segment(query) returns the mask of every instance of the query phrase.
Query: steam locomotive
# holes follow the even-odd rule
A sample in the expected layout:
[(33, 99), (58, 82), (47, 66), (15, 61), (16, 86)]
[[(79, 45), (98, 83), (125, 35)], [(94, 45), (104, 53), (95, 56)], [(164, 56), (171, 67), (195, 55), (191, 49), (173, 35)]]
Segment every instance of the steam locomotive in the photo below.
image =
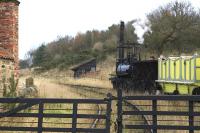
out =
[(116, 69), (116, 74), (110, 78), (114, 88), (118, 89), (116, 88), (122, 85), (124, 89), (128, 91), (131, 90), (142, 92), (147, 92), (151, 93), (155, 92), (157, 83), (155, 82), (158, 78), (158, 60), (153, 59), (149, 60), (141, 60), (140, 57), (140, 44), (136, 43), (132, 42), (134, 43), (125, 42), (124, 38), (124, 34), (125, 28), (124, 22), (121, 22), (120, 27), (119, 43), (117, 49)]
[(147, 92), (151, 94), (156, 94), (156, 92), (159, 92), (167, 94), (181, 94), (200, 95), (200, 56), (197, 54), (190, 56), (171, 57), (165, 58), (162, 57), (158, 59), (142, 60), (140, 58), (140, 48), (141, 44), (125, 42), (124, 37), (124, 31), (125, 29), (124, 22), (121, 22), (120, 27), (120, 32), (119, 43), (117, 49), (116, 70), (116, 74), (111, 77), (110, 79), (115, 89), (121, 88), (127, 91), (132, 91)]

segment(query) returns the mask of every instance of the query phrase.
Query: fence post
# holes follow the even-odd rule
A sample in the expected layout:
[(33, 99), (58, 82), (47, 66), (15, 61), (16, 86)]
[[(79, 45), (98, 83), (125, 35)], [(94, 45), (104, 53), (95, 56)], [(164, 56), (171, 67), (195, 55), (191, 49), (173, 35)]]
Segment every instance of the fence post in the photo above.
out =
[(193, 101), (189, 101), (189, 133), (194, 133), (194, 126), (193, 128), (194, 124), (194, 120), (193, 111), (194, 111), (193, 106)]
[(39, 109), (38, 122), (38, 133), (42, 133), (43, 129), (42, 130), (43, 116), (43, 112), (44, 104), (45, 103), (41, 102), (39, 104)]
[(77, 128), (76, 130), (77, 126), (77, 111), (78, 105), (75, 101), (75, 103), (73, 103), (73, 110), (72, 123), (72, 133), (76, 133)]
[(106, 110), (107, 108), (106, 117), (106, 133), (110, 133), (110, 128), (111, 124), (110, 120), (111, 122), (111, 114), (112, 110), (111, 106), (112, 98), (111, 100), (112, 96), (110, 93), (106, 95), (109, 97), (105, 100), (107, 100), (107, 106)]
[(117, 99), (118, 97), (117, 102), (117, 133), (122, 133), (123, 126), (122, 123), (122, 94), (123, 82), (119, 79), (117, 80), (120, 80), (116, 82), (118, 83), (117, 86), (118, 84), (117, 91)]
[(157, 133), (157, 114), (156, 116), (157, 110), (157, 100), (153, 100), (152, 103), (153, 101), (152, 105), (153, 117), (153, 133)]

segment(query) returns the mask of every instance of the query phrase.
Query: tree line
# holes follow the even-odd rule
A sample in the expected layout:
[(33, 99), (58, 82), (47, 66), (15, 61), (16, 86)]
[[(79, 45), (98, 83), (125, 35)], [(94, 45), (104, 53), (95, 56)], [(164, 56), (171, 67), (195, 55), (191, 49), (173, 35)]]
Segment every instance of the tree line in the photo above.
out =
[[(41, 44), (37, 49), (29, 51), (28, 54), (28, 58), (20, 62), (21, 66), (21, 68), (24, 68), (31, 64), (32, 67), (41, 67), (45, 69), (49, 69), (57, 67), (61, 69), (66, 68), (67, 68), (72, 65), (74, 65), (88, 59), (92, 58), (96, 58), (97, 60), (101, 60), (105, 59), (107, 55), (114, 54), (117, 46), (119, 30), (119, 25), (117, 24), (113, 24), (112, 26), (108, 27), (108, 29), (104, 31), (100, 31), (96, 30), (88, 31), (84, 33), (79, 33), (74, 37), (69, 36), (61, 37), (57, 37), (57, 39), (56, 40), (46, 44)], [(134, 21), (131, 21), (126, 23), (126, 27), (128, 27), (126, 32), (128, 40), (137, 41), (137, 36), (135, 33), (135, 29), (133, 25)]]
[[(195, 8), (188, 2), (180, 2), (176, 1), (167, 4), (158, 8), (147, 15), (147, 20), (144, 25), (147, 29), (143, 36), (144, 42), (141, 44), (142, 52), (145, 53), (153, 54), (158, 57), (162, 54), (174, 54), (178, 55), (192, 53), (197, 52), (200, 47), (200, 10)], [(74, 37), (68, 36), (62, 37), (58, 37), (56, 40), (46, 44), (42, 44), (41, 46), (34, 50), (29, 51), (28, 54), (29, 55), (27, 59), (20, 61), (21, 68), (27, 67), (31, 63), (31, 67), (41, 67), (45, 69), (49, 69), (57, 67), (61, 69), (66, 68), (74, 64), (80, 63), (80, 62), (94, 57), (98, 60), (102, 60), (106, 58), (106, 56), (111, 54), (115, 55), (118, 41), (119, 31), (119, 24), (114, 24), (111, 26), (107, 28), (109, 29), (102, 31), (94, 30), (83, 33), (79, 33)], [(131, 42), (138, 42), (138, 37), (135, 31), (134, 23), (137, 21), (133, 20), (126, 23), (125, 26), (126, 30), (125, 35), (125, 39)]]
[(160, 7), (156, 10), (147, 15), (147, 20), (149, 21), (145, 24), (148, 28), (143, 37), (144, 37), (144, 44), (148, 46), (150, 50), (154, 52), (158, 55), (168, 53), (178, 54), (179, 55), (183, 53), (190, 53), (195, 52), (199, 47), (200, 49), (200, 37), (199, 39), (200, 31), (200, 11), (199, 9), (195, 9), (189, 2), (180, 2), (176, 1), (172, 3), (170, 3), (162, 7)]

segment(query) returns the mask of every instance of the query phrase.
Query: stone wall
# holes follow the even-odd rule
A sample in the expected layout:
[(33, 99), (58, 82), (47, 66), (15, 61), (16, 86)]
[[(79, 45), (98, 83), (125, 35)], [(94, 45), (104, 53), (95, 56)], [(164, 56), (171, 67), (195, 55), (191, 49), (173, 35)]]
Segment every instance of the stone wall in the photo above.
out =
[(0, 97), (3, 97), (3, 90), (4, 82), (3, 84), (3, 79), (4, 77), (6, 81), (5, 82), (7, 85), (9, 82), (10, 77), (11, 79), (12, 74), (14, 74), (14, 62), (12, 60), (4, 59), (0, 59)]

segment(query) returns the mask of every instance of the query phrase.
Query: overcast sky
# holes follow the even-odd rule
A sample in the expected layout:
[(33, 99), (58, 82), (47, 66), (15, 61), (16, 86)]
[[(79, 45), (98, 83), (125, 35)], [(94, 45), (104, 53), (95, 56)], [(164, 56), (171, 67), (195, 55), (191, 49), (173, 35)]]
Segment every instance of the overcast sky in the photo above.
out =
[[(26, 53), (31, 49), (35, 49), (44, 42), (48, 43), (49, 42), (56, 39), (58, 35), (59, 36), (63, 36), (68, 35), (75, 36), (77, 32), (84, 32), (87, 30), (91, 30), (95, 29), (100, 30), (104, 30), (113, 24), (117, 24), (122, 20), (126, 22), (135, 19), (140, 19), (141, 23), (145, 21), (145, 17), (148, 13), (161, 6), (173, 0), (18, 0), (21, 2), (19, 6), (19, 58), (23, 59)], [(194, 7), (200, 7), (200, 0), (190, 0)], [(137, 28), (137, 32), (140, 38), (142, 36), (143, 32), (141, 28)], [(178, 1), (184, 1), (180, 0)]]

